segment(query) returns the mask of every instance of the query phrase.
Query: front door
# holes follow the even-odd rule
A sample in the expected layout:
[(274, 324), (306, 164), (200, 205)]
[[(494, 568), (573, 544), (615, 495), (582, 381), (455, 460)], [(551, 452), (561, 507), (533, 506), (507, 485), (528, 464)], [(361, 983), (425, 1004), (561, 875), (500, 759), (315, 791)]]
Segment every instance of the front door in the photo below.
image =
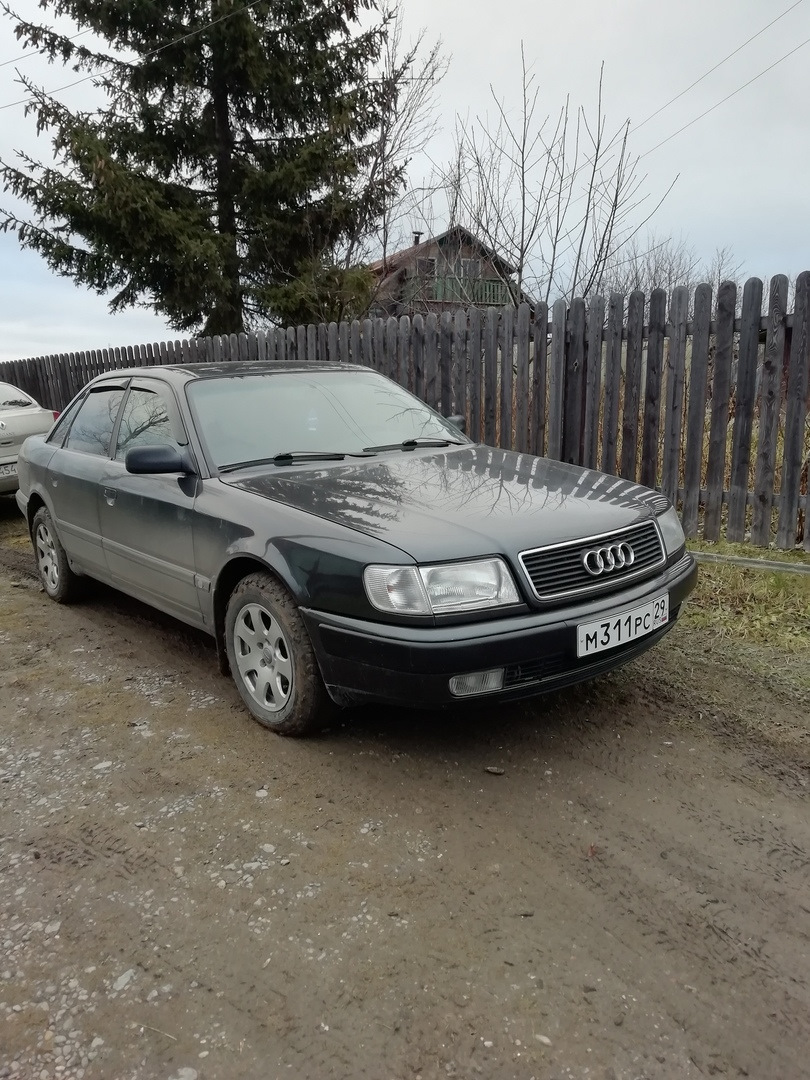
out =
[(195, 583), (192, 524), (198, 478), (181, 474), (161, 475), (137, 475), (126, 472), (125, 457), (128, 450), (135, 447), (171, 444), (179, 448), (186, 440), (171, 389), (156, 378), (133, 380), (123, 408), (114, 455), (101, 478), (100, 519), (104, 550), (111, 578), (126, 591), (171, 614), (196, 625), (202, 625), (202, 615)]

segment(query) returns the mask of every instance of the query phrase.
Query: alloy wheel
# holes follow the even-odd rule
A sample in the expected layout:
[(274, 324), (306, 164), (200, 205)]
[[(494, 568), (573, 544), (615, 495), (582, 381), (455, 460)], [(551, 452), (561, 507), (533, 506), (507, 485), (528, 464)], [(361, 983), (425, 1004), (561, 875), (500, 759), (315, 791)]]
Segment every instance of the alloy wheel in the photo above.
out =
[(53, 592), (59, 587), (59, 569), (55, 545), (49, 529), (44, 523), (40, 523), (36, 531), (35, 540), (37, 563), (41, 577), (48, 591)]
[(271, 712), (278, 712), (287, 704), (293, 691), (293, 665), (289, 643), (278, 622), (267, 608), (257, 604), (248, 604), (239, 611), (233, 629), (233, 649), (240, 676), (244, 686), (258, 705)]

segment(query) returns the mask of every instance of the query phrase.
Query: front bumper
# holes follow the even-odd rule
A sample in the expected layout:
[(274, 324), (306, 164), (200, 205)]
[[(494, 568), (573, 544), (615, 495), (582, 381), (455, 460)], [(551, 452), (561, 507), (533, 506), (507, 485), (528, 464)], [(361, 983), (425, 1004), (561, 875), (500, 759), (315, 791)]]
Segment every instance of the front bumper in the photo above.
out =
[[(422, 709), (488, 697), (511, 701), (582, 681), (626, 663), (659, 641), (674, 625), (682, 604), (697, 582), (697, 564), (688, 552), (680, 561), (657, 576), (610, 596), (544, 612), (533, 611), (505, 618), (460, 625), (415, 627), (375, 623), (301, 608), (329, 695), (341, 706), (372, 700)], [(670, 621), (658, 631), (614, 649), (583, 659), (577, 658), (576, 626), (639, 605), (665, 593), (669, 594)], [(452, 676), (501, 667), (505, 669), (504, 689), (463, 699), (451, 694), (448, 683)]]

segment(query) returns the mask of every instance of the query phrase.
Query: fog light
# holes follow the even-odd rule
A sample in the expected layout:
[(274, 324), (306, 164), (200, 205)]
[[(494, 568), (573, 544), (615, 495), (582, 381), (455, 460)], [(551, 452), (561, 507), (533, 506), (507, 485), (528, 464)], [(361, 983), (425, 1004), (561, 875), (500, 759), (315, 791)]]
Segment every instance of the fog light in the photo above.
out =
[(450, 692), (455, 696), (470, 696), (499, 690), (503, 688), (504, 668), (491, 670), (452, 677), (449, 681)]

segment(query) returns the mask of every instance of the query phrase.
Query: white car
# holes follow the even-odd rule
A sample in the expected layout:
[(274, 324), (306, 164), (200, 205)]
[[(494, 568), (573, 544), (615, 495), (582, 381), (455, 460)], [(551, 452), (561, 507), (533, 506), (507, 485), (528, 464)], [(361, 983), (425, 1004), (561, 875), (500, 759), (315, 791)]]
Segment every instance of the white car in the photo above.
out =
[(42, 408), (29, 394), (6, 382), (0, 382), (0, 494), (16, 491), (18, 487), (17, 468), (17, 459), (24, 440), (30, 435), (44, 434), (50, 430), (58, 413)]

